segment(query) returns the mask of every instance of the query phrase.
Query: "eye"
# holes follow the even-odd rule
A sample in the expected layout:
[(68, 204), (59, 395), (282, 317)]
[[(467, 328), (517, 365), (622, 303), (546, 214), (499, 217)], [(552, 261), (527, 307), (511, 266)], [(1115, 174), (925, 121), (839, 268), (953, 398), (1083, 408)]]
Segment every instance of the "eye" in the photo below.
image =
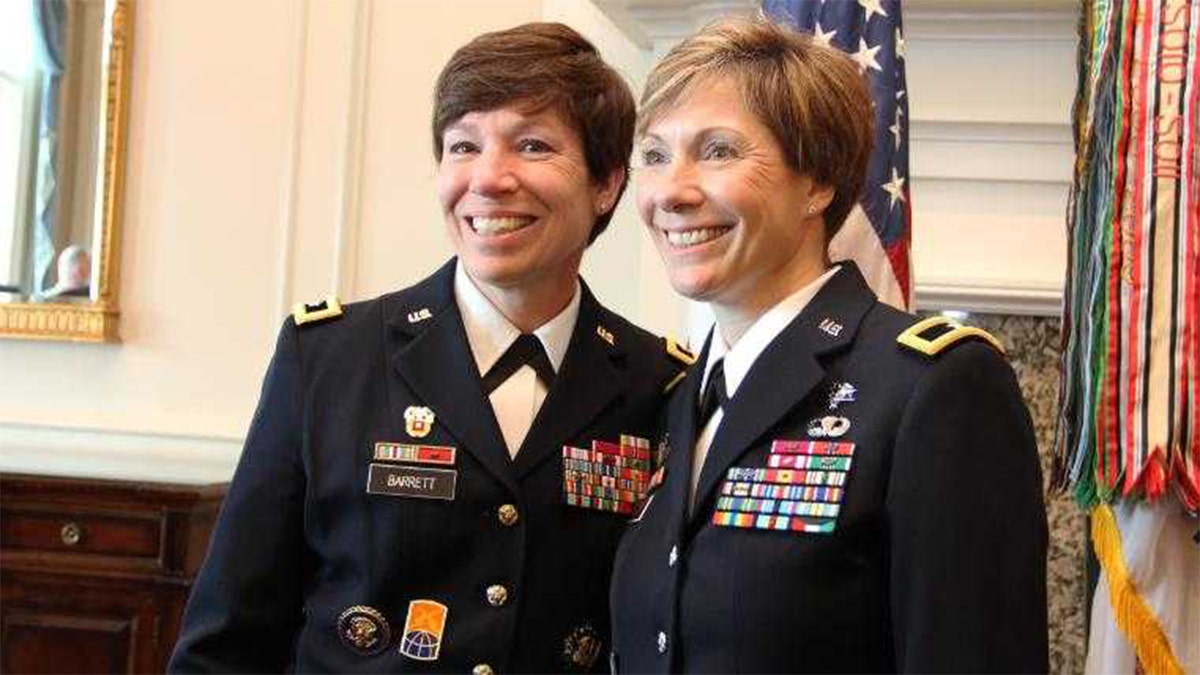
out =
[(721, 161), (733, 159), (738, 156), (737, 150), (732, 144), (722, 141), (716, 141), (708, 143), (704, 148), (703, 158), (706, 160)]
[(551, 146), (540, 139), (532, 138), (528, 138), (520, 140), (517, 146), (519, 151), (523, 153), (540, 154), (551, 152), (552, 150)]
[(477, 146), (472, 142), (464, 140), (460, 140), (451, 143), (447, 150), (448, 154), (453, 155), (462, 155), (477, 152), (478, 150)]
[(651, 148), (641, 151), (641, 166), (653, 166), (666, 163), (667, 157), (663, 151), (654, 148)]

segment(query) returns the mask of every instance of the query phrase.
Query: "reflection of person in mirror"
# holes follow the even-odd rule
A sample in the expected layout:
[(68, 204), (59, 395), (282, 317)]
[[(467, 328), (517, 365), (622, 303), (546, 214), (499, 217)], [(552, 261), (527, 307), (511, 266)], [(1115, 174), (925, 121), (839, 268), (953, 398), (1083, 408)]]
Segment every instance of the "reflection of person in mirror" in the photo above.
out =
[(45, 296), (50, 297), (86, 297), (90, 295), (90, 280), (91, 272), (90, 255), (87, 250), (78, 245), (72, 244), (63, 250), (58, 257), (57, 274), (57, 280), (54, 286), (47, 290)]

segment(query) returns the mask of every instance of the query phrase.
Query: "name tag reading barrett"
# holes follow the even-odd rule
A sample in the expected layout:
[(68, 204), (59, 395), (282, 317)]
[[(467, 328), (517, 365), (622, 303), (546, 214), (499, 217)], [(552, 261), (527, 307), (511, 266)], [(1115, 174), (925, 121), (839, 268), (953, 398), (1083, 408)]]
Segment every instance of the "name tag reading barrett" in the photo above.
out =
[(430, 499), (454, 500), (457, 472), (453, 470), (405, 466), (397, 466), (372, 463), (369, 468), (367, 493)]

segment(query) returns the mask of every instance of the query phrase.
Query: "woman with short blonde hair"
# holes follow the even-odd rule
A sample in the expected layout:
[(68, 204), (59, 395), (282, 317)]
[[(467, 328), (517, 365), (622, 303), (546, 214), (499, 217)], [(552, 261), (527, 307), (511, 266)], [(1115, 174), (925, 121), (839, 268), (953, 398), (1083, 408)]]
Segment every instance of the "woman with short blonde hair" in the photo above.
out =
[(622, 540), (613, 572), (614, 665), (618, 672), (1044, 672), (1047, 668), (1045, 581), (1046, 524), (1033, 428), (1012, 371), (994, 337), (939, 317), (923, 321), (878, 302), (852, 261), (830, 262), (826, 246), (860, 196), (871, 144), (871, 105), (864, 79), (848, 56), (763, 20), (726, 20), (710, 25), (672, 50), (648, 77), (635, 144), (637, 205), (677, 292), (711, 307), (717, 322), (696, 362), (672, 394), (660, 443), (666, 454), (651, 493)]

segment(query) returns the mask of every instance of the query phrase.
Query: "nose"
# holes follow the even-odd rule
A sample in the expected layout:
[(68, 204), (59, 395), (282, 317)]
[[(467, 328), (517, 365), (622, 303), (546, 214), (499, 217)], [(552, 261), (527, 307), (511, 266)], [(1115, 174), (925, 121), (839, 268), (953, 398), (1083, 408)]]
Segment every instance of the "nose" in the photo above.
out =
[(493, 146), (480, 153), (471, 166), (470, 190), (474, 193), (484, 196), (493, 196), (507, 194), (516, 191), (518, 182), (513, 170), (512, 157), (502, 149)]
[(662, 211), (670, 213), (682, 213), (699, 207), (704, 202), (704, 194), (696, 178), (693, 164), (687, 160), (680, 161), (676, 160), (666, 171), (661, 173), (653, 188), (653, 197), (656, 207)]

